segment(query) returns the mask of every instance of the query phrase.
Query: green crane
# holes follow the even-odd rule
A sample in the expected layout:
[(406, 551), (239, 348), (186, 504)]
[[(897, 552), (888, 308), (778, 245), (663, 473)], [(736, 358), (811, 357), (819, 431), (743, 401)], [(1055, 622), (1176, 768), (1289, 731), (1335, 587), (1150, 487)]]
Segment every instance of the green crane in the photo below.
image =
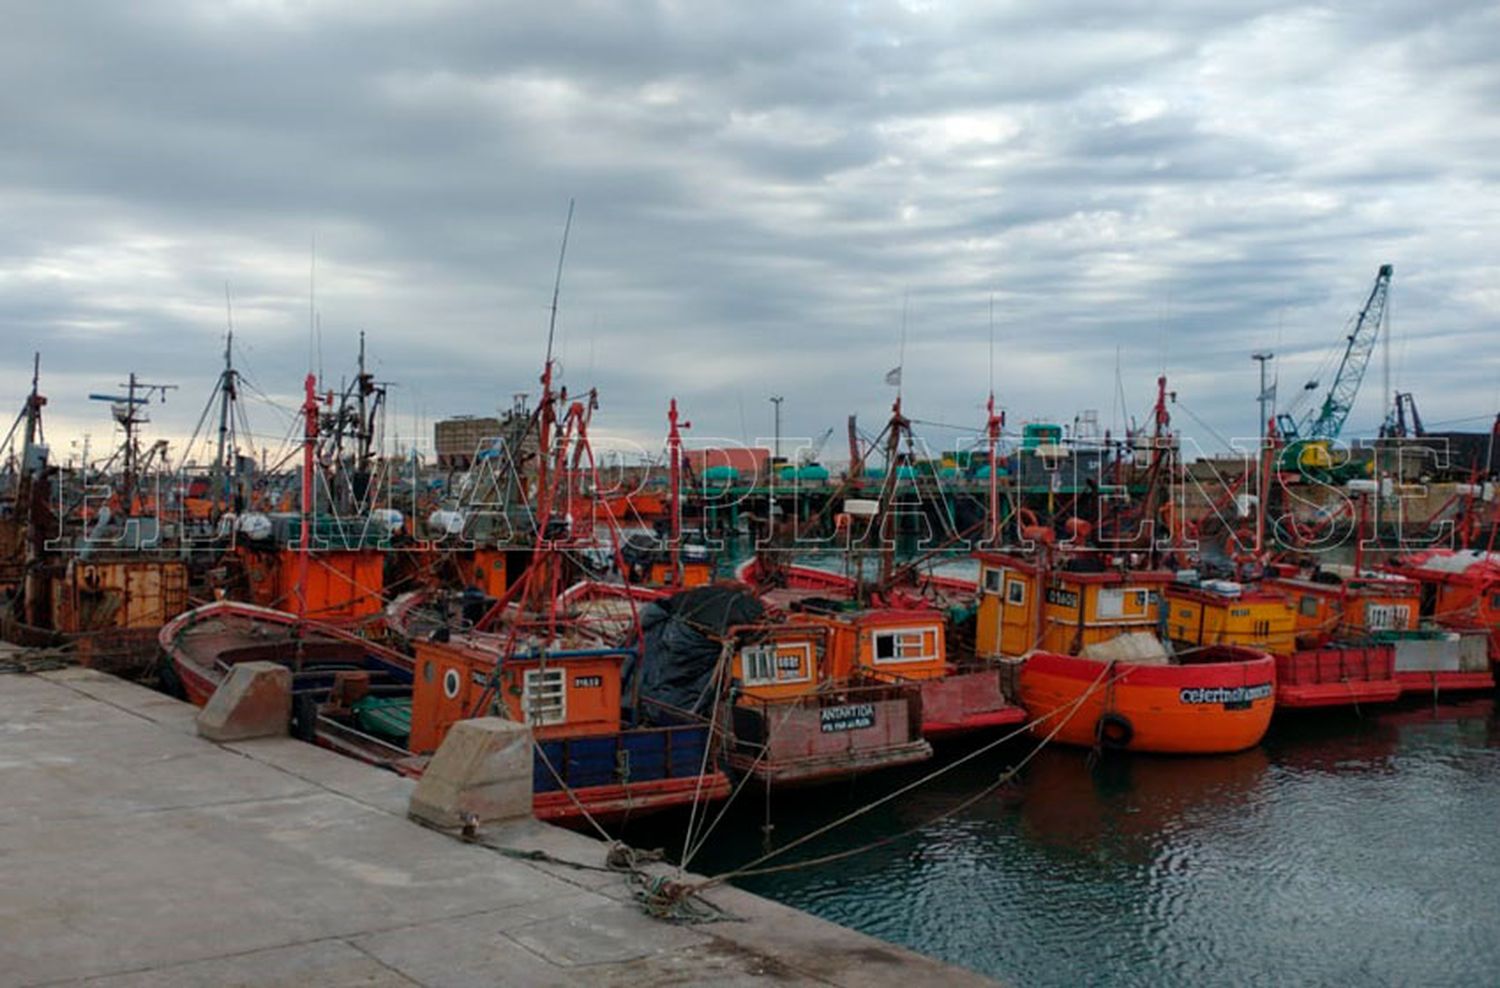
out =
[[(1384, 321), (1393, 267), (1388, 263), (1380, 267), (1372, 289), (1353, 326), (1334, 381), (1320, 406), (1305, 413), (1300, 421), (1285, 413), (1277, 416), (1278, 431), (1286, 444), (1282, 459), (1283, 470), (1300, 468), (1326, 471), (1333, 465), (1329, 447), (1339, 436), (1352, 409)], [(1311, 382), (1309, 389), (1316, 387), (1316, 382)]]

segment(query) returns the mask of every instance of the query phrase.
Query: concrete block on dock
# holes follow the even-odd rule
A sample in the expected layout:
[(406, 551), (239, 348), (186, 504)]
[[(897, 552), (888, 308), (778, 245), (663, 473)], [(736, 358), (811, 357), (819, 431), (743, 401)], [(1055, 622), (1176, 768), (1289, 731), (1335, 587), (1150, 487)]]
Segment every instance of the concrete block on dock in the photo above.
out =
[(426, 768), (410, 801), (409, 815), (439, 827), (459, 827), (470, 819), (481, 825), (532, 815), (533, 751), (531, 729), (522, 723), (495, 717), (459, 721), (452, 726)]
[(286, 734), (291, 713), (292, 693), (292, 677), (289, 669), (273, 662), (255, 661), (236, 664), (229, 675), (219, 686), (196, 718), (197, 734), (215, 742), (230, 742)]

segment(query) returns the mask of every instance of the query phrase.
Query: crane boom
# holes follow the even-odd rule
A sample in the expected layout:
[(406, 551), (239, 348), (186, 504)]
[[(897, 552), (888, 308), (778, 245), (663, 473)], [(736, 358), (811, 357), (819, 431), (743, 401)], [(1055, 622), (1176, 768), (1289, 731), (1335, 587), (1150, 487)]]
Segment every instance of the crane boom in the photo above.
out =
[(1354, 404), (1384, 319), (1393, 267), (1388, 263), (1380, 267), (1372, 289), (1354, 324), (1335, 378), (1323, 402), (1316, 411), (1309, 411), (1299, 423), (1287, 415), (1279, 416), (1278, 425), (1287, 441), (1315, 441), (1330, 442), (1337, 439)]

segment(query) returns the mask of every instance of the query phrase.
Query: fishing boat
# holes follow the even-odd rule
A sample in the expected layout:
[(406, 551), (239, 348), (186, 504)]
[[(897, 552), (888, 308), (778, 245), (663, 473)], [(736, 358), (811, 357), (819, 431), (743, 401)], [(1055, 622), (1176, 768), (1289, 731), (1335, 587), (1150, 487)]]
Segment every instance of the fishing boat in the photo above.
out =
[(1395, 675), (1395, 647), (1339, 620), (1344, 611), (1336, 588), (1323, 583), (1278, 578), (1251, 585), (1222, 579), (1197, 580), (1190, 578), (1177, 580), (1165, 590), (1168, 636), (1181, 648), (1234, 644), (1271, 653), (1276, 663), (1276, 706), (1288, 710), (1347, 706), (1358, 707), (1395, 701), (1403, 689)]
[[(978, 589), (973, 579), (922, 571), (919, 559), (897, 566), (892, 540), (881, 537), (883, 507), (897, 500), (900, 470), (887, 470), (876, 499), (846, 498), (834, 526), (848, 541), (844, 574), (791, 562), (784, 553), (762, 553), (744, 562), (735, 573), (740, 582), (755, 587), (771, 608), (792, 623), (820, 625), (829, 637), (825, 676), (832, 682), (860, 681), (914, 688), (920, 700), (922, 738), (939, 739), (1019, 725), (1026, 720), (1026, 710), (1011, 701), (1002, 686), (1002, 667), (991, 657), (951, 644), (952, 616), (972, 614)], [(898, 395), (886, 431), (885, 453), (888, 466), (899, 463), (903, 438), (910, 439), (910, 422), (902, 413)], [(864, 523), (864, 539), (878, 538), (879, 576), (869, 580), (855, 527), (857, 518)], [(1001, 421), (991, 396), (988, 408), (989, 460), (993, 462)], [(990, 478), (991, 510), (997, 502), (996, 481)], [(857, 477), (867, 472), (858, 460), (850, 472)]]
[(714, 585), (682, 591), (649, 604), (642, 611), (643, 661), (632, 670), (627, 690), (635, 707), (649, 722), (672, 724), (686, 716), (709, 717), (723, 727), (726, 761), (734, 772), (773, 787), (818, 784), (931, 758), (932, 745), (921, 736), (921, 694), (916, 683), (864, 675), (853, 660), (864, 630), (857, 615), (847, 611), (833, 619), (807, 612), (769, 611), (764, 600), (741, 585)]
[(553, 364), (550, 354), (542, 375), (542, 396), (533, 426), (537, 429), (534, 498), (527, 506), (529, 517), (540, 519), (525, 570), (464, 629), (447, 624), (428, 636), (411, 638), (418, 665), (405, 746), (420, 763), (434, 753), (453, 724), (462, 719), (498, 714), (530, 725), (536, 745), (533, 803), (536, 816), (563, 821), (612, 819), (723, 799), (730, 791), (729, 778), (718, 765), (717, 738), (707, 719), (683, 710), (669, 719), (644, 717), (637, 696), (625, 691), (625, 672), (644, 665), (642, 603), (660, 597), (662, 590), (587, 578), (579, 560), (601, 556), (625, 574), (621, 531), (610, 513), (601, 513), (609, 535), (601, 541), (595, 525), (579, 525), (558, 510), (601, 486), (587, 434), (596, 396), (574, 402), (552, 389)]
[(1107, 560), (1094, 553), (1068, 553), (1054, 562), (1051, 548), (1042, 544), (1031, 558), (1008, 553), (979, 553), (982, 580), (976, 644), (980, 652), (1011, 664), (1015, 694), (1032, 719), (1033, 733), (1074, 745), (1171, 754), (1217, 754), (1242, 750), (1258, 743), (1267, 729), (1275, 702), (1275, 661), (1266, 651), (1232, 644), (1197, 646), (1172, 651), (1159, 635), (1166, 622), (1163, 603), (1173, 572), (1131, 568), (1128, 559)]
[(538, 818), (570, 823), (586, 816), (605, 822), (728, 796), (730, 781), (714, 762), (712, 733), (706, 719), (686, 717), (667, 725), (635, 726), (622, 723), (622, 668), (639, 657), (636, 649), (556, 641), (544, 648), (518, 644), (509, 635), (474, 632), (439, 642), (415, 642), (417, 673), (411, 699), (408, 735), (398, 741), (412, 753), (418, 772), (457, 720), (496, 714), (530, 725), (535, 742), (533, 812)]
[[(1401, 574), (1367, 570), (1357, 563), (1353, 566), (1324, 565), (1297, 568), (1283, 566), (1280, 573), (1266, 580), (1266, 585), (1285, 592), (1296, 604), (1299, 638), (1307, 646), (1321, 650), (1342, 646), (1376, 650), (1364, 665), (1371, 674), (1368, 687), (1358, 679), (1359, 666), (1325, 672), (1329, 681), (1324, 692), (1336, 699), (1342, 694), (1333, 676), (1360, 687), (1361, 702), (1380, 702), (1408, 691), (1428, 695), (1492, 688), (1493, 682), (1485, 653), (1484, 634), (1476, 629), (1448, 630), (1429, 621), (1424, 628), (1421, 613), (1422, 583)], [(1378, 685), (1381, 695), (1370, 695)]]
[(1270, 654), (1237, 646), (1213, 646), (1169, 656), (1163, 654), (1145, 661), (1101, 657), (1102, 653), (1078, 656), (1038, 650), (1027, 656), (1019, 674), (1019, 699), (1035, 720), (1033, 734), (1077, 746), (1168, 754), (1227, 754), (1257, 746), (1268, 728), (1275, 703), (1275, 664)]
[(292, 670), (294, 701), (322, 706), (337, 692), (344, 698), (409, 696), (411, 690), (413, 663), (409, 656), (362, 638), (348, 630), (310, 620), (296, 614), (229, 600), (212, 602), (179, 615), (160, 629), (159, 642), (188, 701), (203, 707), (238, 663), (269, 660)]
[[(1415, 581), (1419, 587), (1419, 614), (1423, 620), (1445, 630), (1483, 634), (1487, 639), (1491, 678), (1488, 685), (1493, 687), (1500, 665), (1500, 553), (1482, 550), (1432, 549), (1399, 557), (1388, 564), (1389, 571)], [(1476, 673), (1472, 679), (1475, 688), (1487, 688), (1483, 678)]]

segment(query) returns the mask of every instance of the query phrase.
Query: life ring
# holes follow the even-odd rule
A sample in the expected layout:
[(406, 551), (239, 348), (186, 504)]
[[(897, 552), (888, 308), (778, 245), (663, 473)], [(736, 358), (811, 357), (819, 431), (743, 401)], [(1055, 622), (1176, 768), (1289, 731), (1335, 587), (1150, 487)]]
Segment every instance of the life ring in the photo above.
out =
[(1100, 746), (1107, 749), (1118, 750), (1126, 748), (1133, 738), (1134, 733), (1133, 726), (1127, 717), (1115, 712), (1107, 712), (1098, 719), (1095, 729), (1096, 739)]

